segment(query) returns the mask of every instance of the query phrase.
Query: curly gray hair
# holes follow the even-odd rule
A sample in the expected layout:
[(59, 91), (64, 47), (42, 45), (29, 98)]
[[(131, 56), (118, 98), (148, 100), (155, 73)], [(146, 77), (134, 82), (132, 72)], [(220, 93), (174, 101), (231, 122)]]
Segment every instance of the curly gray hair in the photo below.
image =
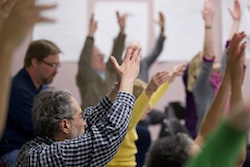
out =
[(34, 128), (37, 135), (40, 136), (46, 136), (51, 138), (55, 136), (58, 132), (60, 132), (59, 122), (64, 118), (68, 119), (72, 119), (73, 115), (76, 111), (75, 107), (73, 106), (71, 100), (69, 98), (73, 96), (68, 92), (69, 91), (52, 88), (49, 89), (41, 91), (35, 98), (32, 110), (32, 120), (34, 124)]

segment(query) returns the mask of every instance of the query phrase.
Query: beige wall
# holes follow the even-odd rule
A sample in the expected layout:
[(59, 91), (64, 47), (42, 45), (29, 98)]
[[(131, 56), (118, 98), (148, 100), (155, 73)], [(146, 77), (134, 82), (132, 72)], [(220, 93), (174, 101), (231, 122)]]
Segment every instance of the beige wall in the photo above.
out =
[[(76, 99), (81, 103), (80, 97), (76, 83), (75, 78), (77, 70), (77, 63), (66, 63), (62, 62), (62, 66), (59, 70), (59, 72), (54, 81), (52, 85), (53, 86), (70, 90)], [(156, 108), (163, 110), (167, 103), (167, 102), (176, 100), (184, 102), (185, 98), (184, 89), (181, 78), (177, 78), (174, 83), (170, 86), (169, 90), (160, 101), (157, 105)], [(26, 41), (23, 44), (17, 51), (14, 57), (12, 71), (12, 76), (23, 66), (23, 62), (24, 56), (28, 43), (31, 39), (29, 34)], [(214, 35), (216, 38), (214, 39), (215, 47), (215, 51), (217, 55), (221, 55), (221, 35), (220, 16), (220, 12), (216, 12), (214, 27), (215, 27)], [(150, 70), (150, 76), (158, 71), (166, 70), (170, 71), (173, 66), (182, 63), (187, 63), (185, 62), (156, 62)], [(250, 69), (249, 70), (250, 65), (250, 61), (248, 59), (247, 64), (247, 68), (243, 88), (244, 98), (249, 97), (249, 91), (250, 79), (249, 75)], [(157, 136), (158, 128), (153, 128), (151, 129), (153, 140)], [(219, 1), (216, 1), (217, 8), (218, 10), (220, 5)]]

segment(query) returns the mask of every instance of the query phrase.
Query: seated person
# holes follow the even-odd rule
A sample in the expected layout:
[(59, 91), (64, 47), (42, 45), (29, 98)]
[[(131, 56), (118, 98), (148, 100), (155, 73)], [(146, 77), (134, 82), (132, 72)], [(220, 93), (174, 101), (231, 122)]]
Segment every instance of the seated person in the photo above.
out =
[(34, 128), (38, 137), (26, 143), (20, 150), (16, 164), (18, 167), (25, 166), (92, 166), (94, 167), (106, 165), (113, 157), (120, 145), (127, 131), (135, 99), (132, 94), (134, 81), (137, 77), (139, 72), (139, 64), (141, 56), (141, 50), (139, 46), (132, 43), (128, 48), (123, 62), (120, 66), (114, 57), (111, 57), (114, 66), (120, 77), (119, 87), (110, 91), (96, 106), (86, 108), (84, 114), (79, 104), (76, 100), (69, 92), (63, 90), (51, 89), (43, 91), (36, 96), (32, 110), (32, 119), (34, 123)]
[[(138, 140), (134, 143), (136, 143), (137, 151), (136, 157), (137, 167), (142, 167), (144, 164), (145, 156), (151, 143), (151, 139), (150, 134), (148, 128), (149, 122), (151, 121), (149, 116), (148, 115), (153, 111), (151, 105), (148, 105), (143, 114), (140, 121), (137, 126), (136, 129), (138, 136)], [(178, 64), (180, 65), (175, 66), (170, 74), (170, 77), (167, 83), (163, 84), (166, 86), (174, 81), (175, 77), (178, 76), (182, 75), (182, 74), (185, 69), (185, 65), (183, 64)], [(135, 83), (134, 84), (134, 89), (133, 93), (137, 99), (141, 94), (147, 87), (147, 83), (140, 79), (136, 79)], [(181, 127), (179, 130), (185, 131), (183, 126), (179, 123), (179, 121), (175, 119), (176, 120), (171, 119), (170, 127), (174, 129), (177, 126)], [(164, 119), (168, 119), (163, 112), (159, 112), (157, 116), (157, 118), (158, 116), (161, 123)], [(165, 89), (160, 88), (159, 91), (161, 91), (162, 95), (167, 91), (167, 87), (166, 90), (163, 85), (162, 87)]]
[[(157, 140), (151, 147), (148, 153), (145, 166), (148, 167), (161, 166), (166, 167), (170, 166), (181, 167), (186, 161), (189, 157), (197, 154), (203, 146), (205, 140), (214, 129), (216, 128), (223, 118), (226, 108), (228, 97), (232, 87), (232, 96), (230, 104), (232, 109), (231, 115), (236, 115), (233, 109), (239, 106), (243, 106), (242, 92), (241, 88), (244, 75), (244, 64), (242, 60), (244, 57), (244, 47), (245, 43), (239, 45), (240, 41), (245, 37), (245, 33), (237, 33), (233, 38), (230, 44), (228, 53), (227, 54), (228, 57), (226, 71), (222, 83), (214, 100), (209, 110), (206, 115), (204, 120), (200, 131), (194, 142), (190, 137), (183, 135), (179, 135), (169, 138), (168, 137)], [(245, 141), (240, 139), (241, 143), (240, 142), (241, 155), (238, 156), (238, 161), (234, 161), (234, 166), (241, 167), (245, 159), (246, 154), (245, 149)], [(199, 161), (200, 166), (207, 164), (203, 161)], [(215, 152), (211, 153), (215, 155)], [(237, 143), (237, 148), (239, 145)], [(165, 151), (170, 150), (172, 151)]]
[[(159, 99), (165, 91), (160, 90), (167, 89), (168, 85), (167, 81), (170, 78), (168, 72), (162, 71), (164, 72), (159, 72), (154, 75), (150, 81), (147, 87), (136, 100), (134, 108), (133, 107), (132, 117), (129, 124), (128, 131), (120, 147), (112, 160), (107, 165), (107, 167), (115, 167), (119, 166), (128, 167), (135, 167), (136, 165), (136, 161), (135, 154), (137, 153), (137, 149), (135, 143), (135, 142), (138, 138), (137, 132), (136, 131), (136, 127), (143, 114), (146, 110), (152, 106), (154, 106)], [(157, 87), (160, 87), (161, 84), (162, 89)]]
[[(79, 89), (81, 97), (82, 102), (82, 107), (83, 109), (89, 106), (95, 105), (112, 87), (112, 85), (118, 80), (118, 76), (112, 64), (110, 57), (110, 55), (106, 64), (105, 60), (105, 56), (102, 52), (98, 47), (94, 45), (95, 40), (94, 36), (96, 31), (98, 27), (97, 22), (94, 18), (94, 16), (92, 13), (89, 23), (89, 30), (88, 35), (86, 38), (84, 46), (79, 59), (78, 66), (78, 70), (76, 78), (77, 85)], [(111, 55), (115, 56), (119, 64), (122, 62), (122, 54), (124, 50), (124, 44), (126, 36), (125, 31), (126, 20), (127, 14), (121, 15), (117, 11), (116, 13), (117, 17), (117, 21), (120, 28), (119, 34), (114, 41), (114, 43)]]

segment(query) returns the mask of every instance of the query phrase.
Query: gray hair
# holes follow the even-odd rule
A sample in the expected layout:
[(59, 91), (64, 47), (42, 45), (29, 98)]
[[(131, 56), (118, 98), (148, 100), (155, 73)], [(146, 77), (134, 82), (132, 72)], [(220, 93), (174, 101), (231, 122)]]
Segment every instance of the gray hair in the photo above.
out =
[(61, 90), (53, 88), (49, 88), (49, 89), (41, 91), (35, 98), (32, 110), (32, 120), (34, 124), (34, 128), (37, 135), (40, 136), (46, 136), (52, 138), (60, 131), (59, 123), (62, 119), (66, 118), (67, 119), (72, 119), (73, 115), (76, 111), (75, 107), (72, 105), (72, 101), (70, 99), (72, 96), (69, 92), (65, 90)]
[(178, 134), (171, 136), (164, 137), (157, 140), (151, 145), (147, 154), (146, 160), (145, 167), (156, 167), (154, 166), (161, 167), (181, 167), (187, 160), (190, 156), (187, 150), (188, 147), (190, 147), (193, 141), (192, 140), (189, 136), (183, 133), (178, 133)]

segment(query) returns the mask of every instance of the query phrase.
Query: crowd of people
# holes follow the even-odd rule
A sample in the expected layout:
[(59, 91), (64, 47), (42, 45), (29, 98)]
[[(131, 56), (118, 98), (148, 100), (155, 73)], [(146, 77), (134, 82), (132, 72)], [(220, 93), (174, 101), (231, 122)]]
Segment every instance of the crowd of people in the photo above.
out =
[[(55, 4), (45, 5), (38, 4), (33, 0), (2, 0), (0, 4), (0, 72), (2, 80), (0, 84), (0, 107), (0, 166), (6, 167), (23, 166), (42, 166), (131, 167), (226, 167), (241, 167), (250, 165), (247, 151), (247, 132), (250, 128), (250, 102), (244, 103), (242, 87), (245, 76), (245, 50), (247, 43), (243, 41), (246, 36), (244, 31), (238, 33), (241, 16), (240, 1), (234, 0), (234, 8), (229, 10), (233, 23), (222, 58), (221, 63), (215, 56), (213, 40), (213, 23), (215, 8), (212, 0), (205, 0), (201, 14), (204, 22), (204, 48), (187, 64), (180, 64), (174, 67), (172, 71), (159, 71), (150, 77), (149, 72), (150, 68), (160, 55), (166, 38), (165, 18), (162, 12), (159, 12), (159, 19), (155, 21), (160, 28), (160, 34), (151, 53), (142, 59), (142, 51), (139, 42), (132, 42), (126, 46), (124, 59), (123, 52), (125, 47), (127, 14), (122, 15), (116, 11), (117, 21), (120, 31), (115, 39), (111, 54), (106, 63), (104, 59), (105, 55), (94, 43), (98, 23), (93, 13), (89, 20), (88, 32), (77, 66), (76, 82), (81, 96), (81, 105), (68, 90), (49, 87), (61, 66), (60, 55), (63, 49), (58, 47), (54, 42), (45, 39), (35, 40), (30, 43), (25, 55), (23, 67), (10, 79), (11, 66), (14, 52), (23, 41), (36, 23), (45, 22), (52, 23), (56, 20), (43, 16), (41, 12), (56, 8)], [(182, 76), (186, 94), (185, 126), (175, 118), (174, 114), (170, 117), (154, 108), (157, 103), (174, 82), (175, 78)], [(164, 120), (170, 120), (168, 126), (177, 130), (152, 142), (148, 126), (152, 124), (162, 124)]]

